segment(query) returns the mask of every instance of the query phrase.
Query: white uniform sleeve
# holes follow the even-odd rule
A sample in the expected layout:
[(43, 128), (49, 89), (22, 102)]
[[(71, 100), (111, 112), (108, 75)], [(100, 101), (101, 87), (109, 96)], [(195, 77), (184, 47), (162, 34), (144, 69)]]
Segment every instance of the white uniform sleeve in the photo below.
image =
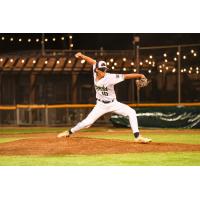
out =
[(124, 74), (110, 74), (109, 79), (109, 84), (115, 85), (116, 84), (120, 82), (124, 81)]

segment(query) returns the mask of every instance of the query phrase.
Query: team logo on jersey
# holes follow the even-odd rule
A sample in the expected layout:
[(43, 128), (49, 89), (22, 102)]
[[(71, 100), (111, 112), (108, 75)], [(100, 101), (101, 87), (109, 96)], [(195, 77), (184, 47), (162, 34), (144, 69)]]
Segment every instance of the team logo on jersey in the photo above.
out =
[(95, 84), (95, 89), (98, 91), (108, 91), (108, 88), (104, 86), (100, 87), (101, 86), (96, 86)]

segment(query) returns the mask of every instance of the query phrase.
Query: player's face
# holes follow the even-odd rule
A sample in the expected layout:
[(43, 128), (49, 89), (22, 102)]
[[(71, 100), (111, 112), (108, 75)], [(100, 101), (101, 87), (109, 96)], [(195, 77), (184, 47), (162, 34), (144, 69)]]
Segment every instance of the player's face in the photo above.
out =
[(106, 73), (106, 69), (105, 71), (102, 71), (98, 69), (96, 69), (97, 75), (100, 77), (104, 77)]

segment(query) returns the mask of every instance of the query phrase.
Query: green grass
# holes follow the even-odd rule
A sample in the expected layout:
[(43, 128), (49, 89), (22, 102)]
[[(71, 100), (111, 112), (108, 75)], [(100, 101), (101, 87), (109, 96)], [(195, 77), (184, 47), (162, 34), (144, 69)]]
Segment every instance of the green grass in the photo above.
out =
[(178, 153), (143, 153), (119, 154), (105, 155), (83, 156), (61, 156), (57, 157), (53, 156), (48, 157), (40, 156), (27, 156), (29, 157), (21, 156), (0, 156), (0, 165), (3, 166), (200, 166), (200, 152), (195, 152), (197, 153), (192, 152), (182, 153)]
[[(61, 132), (68, 129), (68, 127), (49, 127), (51, 128), (47, 127), (48, 128), (42, 127), (34, 127), (32, 128), (0, 128), (0, 135), (3, 134), (25, 134), (46, 133), (56, 133)], [(83, 132), (92, 132), (101, 131), (105, 131), (108, 130), (104, 128), (98, 129), (100, 128), (89, 128), (91, 129), (85, 129), (80, 131)]]
[[(143, 135), (150, 138), (155, 142), (162, 142), (177, 143), (194, 144), (200, 144), (200, 134), (193, 134), (187, 133), (189, 134), (149, 134)], [(132, 141), (133, 140), (133, 136), (132, 133), (128, 134), (128, 133), (125, 135), (126, 134), (122, 135), (123, 134), (100, 135), (86, 136), (88, 137), (102, 139), (111, 139)], [(84, 135), (83, 136), (84, 138)]]
[(0, 143), (3, 143), (15, 141), (22, 139), (24, 138), (0, 138)]

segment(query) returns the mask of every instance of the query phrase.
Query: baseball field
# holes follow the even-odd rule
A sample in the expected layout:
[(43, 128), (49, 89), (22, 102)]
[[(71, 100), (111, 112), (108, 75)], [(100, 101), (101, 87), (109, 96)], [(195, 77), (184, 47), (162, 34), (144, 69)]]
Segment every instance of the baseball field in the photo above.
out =
[(133, 142), (133, 136), (130, 129), (116, 128), (101, 128), (93, 127), (82, 131), (69, 138), (58, 139), (56, 135), (67, 128), (20, 128), (2, 127), (0, 133), (0, 165), (3, 166), (200, 166), (200, 129), (141, 129), (141, 134), (150, 138), (152, 138), (153, 142), (149, 144), (137, 144)]

